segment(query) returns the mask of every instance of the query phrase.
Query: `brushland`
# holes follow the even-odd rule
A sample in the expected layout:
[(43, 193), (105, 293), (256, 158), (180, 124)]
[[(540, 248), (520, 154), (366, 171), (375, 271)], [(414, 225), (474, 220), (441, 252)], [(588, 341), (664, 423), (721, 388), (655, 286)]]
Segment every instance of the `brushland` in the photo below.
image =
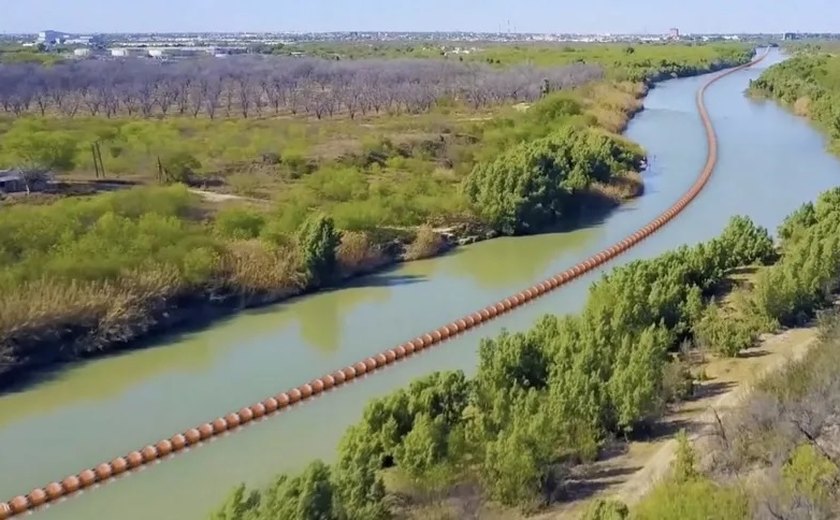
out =
[[(9, 195), (1, 207), (3, 225), (0, 229), (0, 382), (5, 383), (39, 365), (98, 354), (128, 345), (136, 338), (184, 324), (200, 323), (217, 315), (311, 291), (400, 260), (430, 257), (465, 241), (572, 226), (581, 218), (606, 211), (643, 190), (638, 172), (644, 152), (618, 135), (641, 104), (645, 83), (607, 79), (612, 73), (580, 76), (581, 71), (614, 70), (625, 66), (618, 62), (601, 66), (577, 64), (546, 72), (551, 78), (580, 78), (559, 91), (550, 84), (530, 102), (511, 105), (512, 97), (470, 105), (470, 97), (439, 96), (424, 110), (408, 111), (405, 104), (394, 101), (393, 109), (350, 115), (345, 108), (318, 116), (315, 111), (243, 117), (241, 95), (233, 98), (230, 116), (211, 116), (206, 105), (193, 117), (164, 112), (159, 102), (143, 109), (140, 94), (118, 103), (113, 112), (81, 117), (74, 111), (98, 102), (103, 92), (67, 90), (43, 100), (43, 112), (33, 91), (27, 106), (19, 95), (2, 98), (8, 116), (0, 122), (0, 161), (61, 171), (60, 181), (89, 178), (95, 156), (107, 172), (120, 172), (120, 179), (103, 179), (114, 192), (87, 197)], [(751, 53), (743, 46), (655, 47), (693, 66), (715, 68), (747, 61)], [(213, 203), (194, 194), (195, 188), (238, 193), (243, 199)], [(634, 61), (649, 50), (641, 46), (618, 55)], [(382, 72), (395, 65), (384, 62), (366, 65)], [(146, 184), (128, 191), (115, 181)], [(347, 70), (320, 63), (328, 75)], [(123, 112), (138, 102), (141, 108), (129, 117)], [(99, 141), (99, 153), (91, 153), (91, 143)]]
[(835, 47), (807, 46), (794, 48), (796, 53), (792, 58), (770, 68), (751, 84), (750, 91), (754, 96), (767, 97), (790, 107), (796, 114), (807, 117), (821, 127), (829, 137), (829, 148), (833, 153), (840, 154), (840, 55)]
[[(754, 294), (764, 302), (765, 313), (784, 325), (797, 326), (811, 320), (816, 333), (800, 354), (756, 383), (728, 415), (716, 416), (709, 431), (691, 437), (684, 432), (678, 436), (674, 464), (663, 480), (633, 508), (616, 500), (595, 501), (584, 516), (585, 520), (658, 519), (712, 520), (781, 519), (827, 519), (840, 517), (840, 421), (836, 412), (840, 407), (840, 349), (840, 316), (836, 302), (838, 238), (837, 189), (825, 194), (816, 204), (806, 204), (788, 218), (779, 230), (783, 250), (781, 263), (761, 275)], [(840, 127), (835, 108), (840, 100), (840, 62), (833, 46), (820, 43), (793, 46), (794, 57), (768, 69), (750, 86), (751, 94), (779, 101), (814, 122), (828, 134), (830, 150), (840, 153)], [(826, 307), (834, 298), (834, 306), (817, 311), (815, 321), (813, 309)], [(796, 274), (801, 268), (812, 274)]]
[[(815, 204), (806, 204), (787, 218), (778, 230), (779, 244), (775, 246), (767, 231), (743, 217), (735, 217), (717, 239), (692, 247), (683, 247), (651, 260), (636, 261), (616, 269), (592, 286), (584, 311), (576, 316), (544, 316), (531, 330), (481, 341), (477, 371), (471, 379), (462, 372), (438, 372), (412, 382), (408, 387), (369, 403), (360, 422), (345, 432), (335, 464), (312, 463), (301, 475), (283, 476), (265, 490), (251, 493), (240, 486), (213, 517), (222, 520), (277, 518), (427, 518), (431, 511), (443, 518), (481, 518), (507, 510), (516, 515), (548, 508), (566, 497), (568, 479), (578, 465), (597, 459), (611, 439), (646, 435), (673, 403), (689, 397), (699, 373), (688, 363), (696, 349), (732, 357), (756, 344), (760, 334), (806, 323), (832, 302), (840, 277), (840, 189), (823, 193)], [(715, 485), (692, 480), (683, 496), (670, 489), (660, 499), (676, 504), (678, 495), (705, 501), (708, 507), (693, 516), (674, 516), (676, 510), (640, 505), (641, 518), (741, 518), (745, 503), (729, 488), (715, 495)], [(776, 450), (775, 434), (743, 442), (743, 449)], [(613, 507), (601, 504), (590, 518), (613, 518)], [(757, 272), (741, 284), (733, 283), (745, 265)], [(758, 433), (784, 427), (770, 417)], [(818, 409), (834, 412), (828, 402)], [(709, 513), (711, 506), (722, 512), (719, 516)], [(801, 372), (799, 385), (808, 378)]]

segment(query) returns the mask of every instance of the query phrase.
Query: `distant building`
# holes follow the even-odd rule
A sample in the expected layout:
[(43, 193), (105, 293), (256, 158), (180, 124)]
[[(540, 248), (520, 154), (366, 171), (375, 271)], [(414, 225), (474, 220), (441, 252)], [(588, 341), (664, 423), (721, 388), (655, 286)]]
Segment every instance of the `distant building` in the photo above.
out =
[(672, 39), (676, 40), (680, 38), (680, 32), (678, 28), (671, 28), (669, 31), (669, 38)]
[(148, 52), (144, 49), (122, 47), (120, 48), (111, 48), (110, 51), (112, 57), (118, 57), (122, 58), (129, 57), (136, 57), (148, 55)]
[(46, 30), (38, 33), (38, 37), (35, 43), (39, 43), (47, 45), (54, 45), (63, 43), (66, 37), (63, 33), (51, 30)]
[(74, 49), (73, 53), (75, 57), (81, 58), (90, 57), (92, 53), (91, 49), (86, 47), (84, 48), (80, 48)]

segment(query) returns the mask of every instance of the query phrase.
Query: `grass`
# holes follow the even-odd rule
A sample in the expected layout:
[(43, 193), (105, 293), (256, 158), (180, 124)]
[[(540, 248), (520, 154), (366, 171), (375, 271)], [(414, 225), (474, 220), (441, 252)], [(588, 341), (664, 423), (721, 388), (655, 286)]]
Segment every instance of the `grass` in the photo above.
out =
[[(442, 240), (426, 226), (441, 226), (477, 218), (461, 191), (462, 182), (478, 162), (491, 160), (502, 150), (543, 136), (563, 125), (597, 126), (605, 132), (620, 132), (640, 105), (645, 85), (621, 77), (620, 70), (644, 68), (656, 56), (668, 56), (686, 71), (715, 59), (741, 59), (746, 47), (734, 46), (637, 46), (633, 51), (615, 46), (586, 46), (578, 48), (499, 47), (499, 60), (529, 61), (534, 54), (539, 65), (571, 63), (581, 57), (604, 64), (615, 79), (554, 94), (550, 101), (527, 107), (502, 105), (476, 110), (448, 100), (421, 114), (389, 114), (319, 119), (286, 116), (244, 119), (172, 118), (0, 117), (0, 165), (47, 158), (61, 166), (63, 180), (91, 180), (93, 167), (92, 143), (99, 142), (107, 178), (133, 181), (148, 187), (95, 196), (63, 199), (31, 198), (45, 204), (3, 204), (0, 241), (0, 354), (15, 366), (45, 357), (89, 355), (161, 328), (161, 317), (174, 307), (202, 307), (212, 300), (235, 306), (252, 301), (266, 301), (297, 293), (309, 287), (294, 236), (306, 218), (316, 212), (328, 213), (341, 233), (335, 277), (342, 278), (372, 269), (389, 260), (381, 245), (394, 239), (394, 229), (402, 229), (407, 258), (423, 258), (442, 250)], [(186, 180), (197, 186), (261, 200), (217, 203), (200, 200), (182, 187), (158, 188), (158, 165), (169, 171), (176, 159)], [(614, 203), (640, 193), (643, 185), (636, 174), (622, 172), (607, 181), (588, 186), (588, 194)], [(671, 64), (660, 63), (655, 70), (670, 72)]]

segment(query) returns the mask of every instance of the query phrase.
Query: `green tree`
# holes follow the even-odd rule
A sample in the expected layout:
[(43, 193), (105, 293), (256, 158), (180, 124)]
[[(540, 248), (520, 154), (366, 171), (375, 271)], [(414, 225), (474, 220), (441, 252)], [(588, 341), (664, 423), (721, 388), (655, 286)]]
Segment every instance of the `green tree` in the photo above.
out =
[(70, 170), (74, 167), (77, 148), (77, 141), (68, 133), (64, 132), (39, 130), (35, 127), (21, 124), (3, 135), (3, 139), (0, 145), (10, 160), (27, 169), (44, 169), (64, 171)]
[(336, 252), (340, 242), (340, 235), (335, 228), (332, 219), (322, 214), (317, 214), (306, 219), (298, 231), (297, 236), (297, 243), (303, 259), (303, 264), (313, 285), (317, 287), (329, 282), (336, 273)]
[(259, 237), (265, 225), (266, 221), (265, 217), (261, 214), (251, 210), (240, 208), (234, 208), (221, 211), (217, 214), (214, 223), (214, 227), (217, 233), (222, 236), (227, 238), (243, 240), (252, 239)]
[(164, 177), (162, 180), (167, 183), (180, 183), (189, 184), (193, 179), (194, 174), (201, 168), (201, 163), (192, 155), (185, 151), (178, 151), (161, 160), (161, 165), (163, 169)]

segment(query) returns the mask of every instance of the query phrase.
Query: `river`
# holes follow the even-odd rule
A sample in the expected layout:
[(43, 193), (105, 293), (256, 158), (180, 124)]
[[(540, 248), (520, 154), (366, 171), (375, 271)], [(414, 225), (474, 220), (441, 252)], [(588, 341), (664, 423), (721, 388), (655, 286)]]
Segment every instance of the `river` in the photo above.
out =
[[(493, 240), (458, 249), (447, 256), (412, 263), (356, 281), (347, 287), (236, 315), (203, 331), (180, 334), (127, 353), (64, 367), (0, 398), (0, 497), (8, 498), (99, 463), (362, 359), (514, 292), (612, 244), (647, 223), (681, 196), (691, 185), (705, 161), (705, 138), (693, 100), (703, 77), (665, 81), (649, 92), (644, 109), (631, 123), (625, 135), (644, 146), (651, 158), (644, 196), (614, 211), (605, 219), (573, 232)], [(503, 329), (524, 330), (542, 314), (575, 312), (583, 305), (588, 287), (604, 270), (637, 258), (650, 258), (681, 244), (701, 242), (718, 234), (732, 215), (743, 214), (774, 230), (786, 214), (840, 181), (840, 162), (825, 152), (825, 139), (806, 122), (769, 102), (752, 101), (742, 94), (749, 80), (784, 57), (776, 50), (760, 65), (721, 80), (707, 91), (707, 105), (720, 139), (720, 158), (715, 174), (702, 194), (675, 220), (618, 259), (548, 295), (417, 356), (177, 456), (59, 502), (35, 513), (37, 519), (203, 519), (238, 482), (264, 486), (277, 472), (297, 470), (315, 458), (332, 459), (343, 430), (358, 419), (366, 402), (434, 369), (474, 370), (478, 341)]]

